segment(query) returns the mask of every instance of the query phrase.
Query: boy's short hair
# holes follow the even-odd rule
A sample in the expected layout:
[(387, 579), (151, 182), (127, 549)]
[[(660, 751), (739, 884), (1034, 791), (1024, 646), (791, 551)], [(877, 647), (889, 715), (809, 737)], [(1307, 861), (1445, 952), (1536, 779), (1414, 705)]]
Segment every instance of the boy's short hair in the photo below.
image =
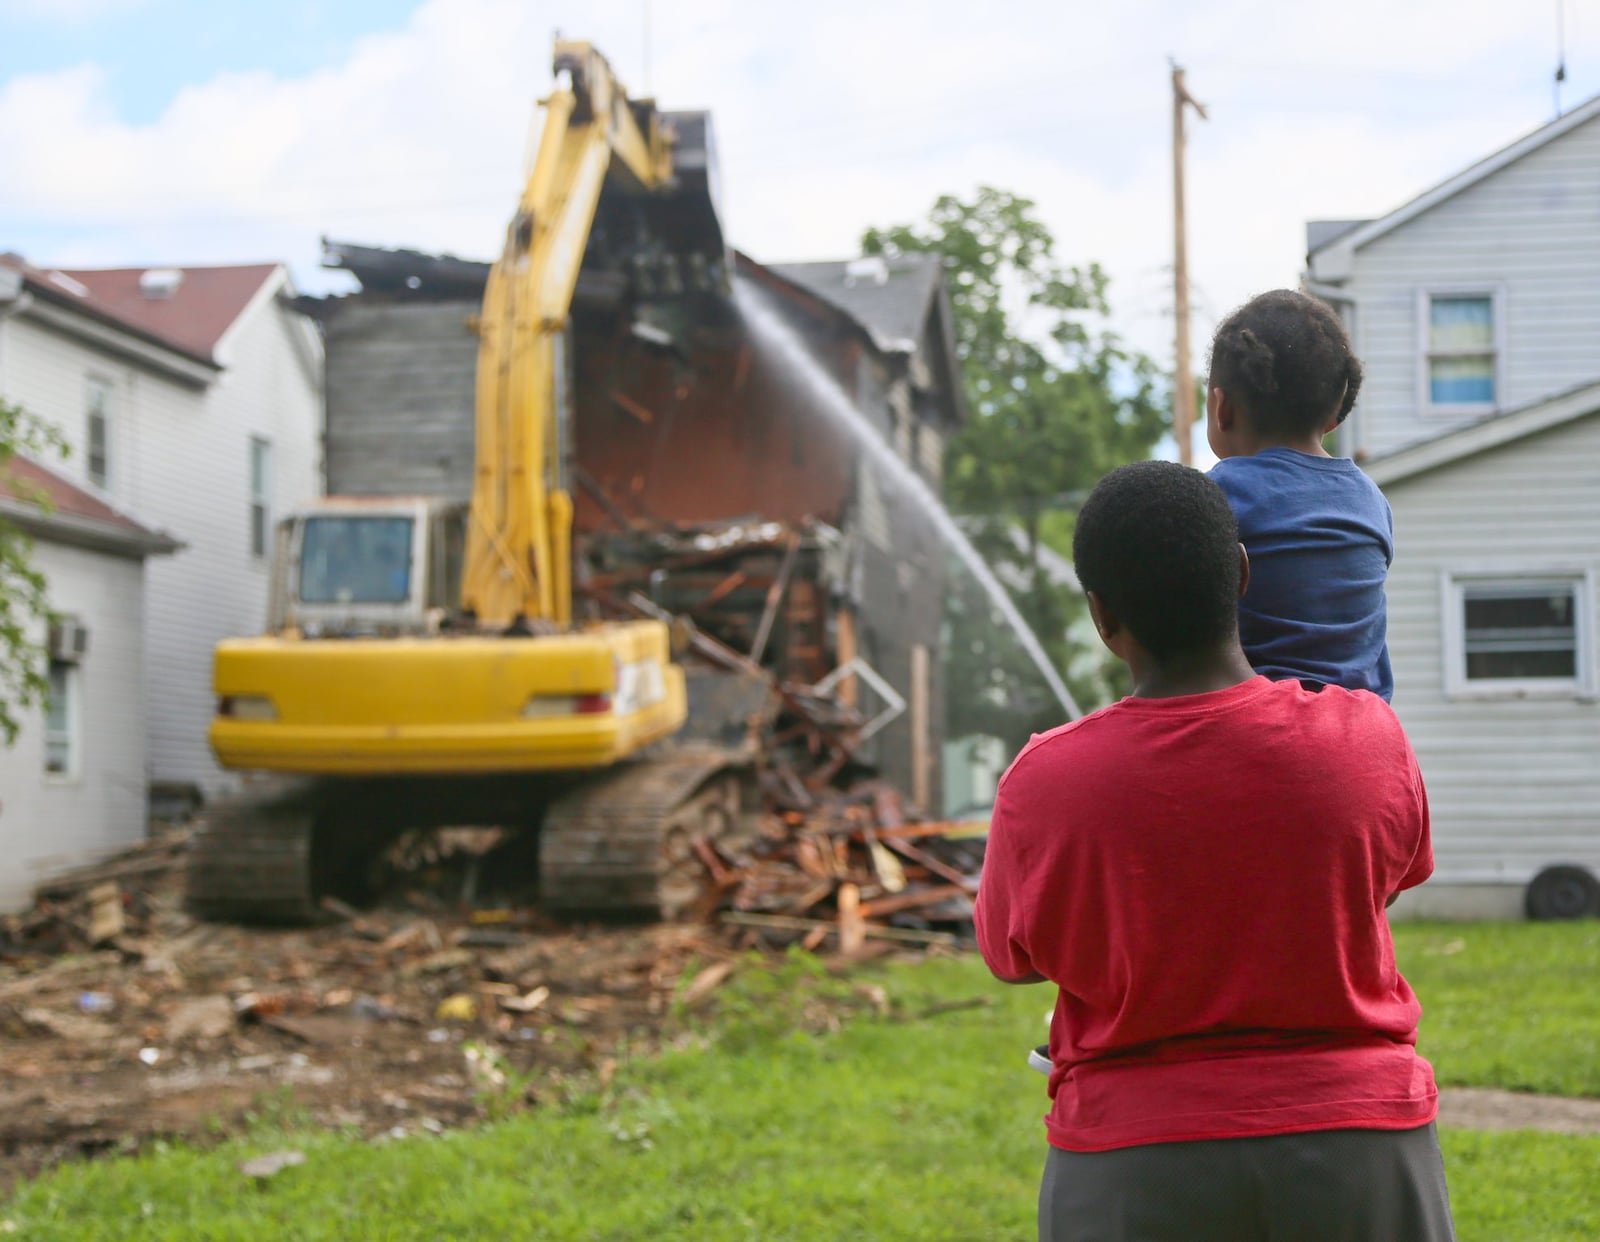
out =
[(1240, 578), (1237, 522), (1222, 490), (1201, 472), (1172, 462), (1151, 460), (1116, 468), (1099, 480), (1077, 516), (1073, 540), (1074, 566), (1083, 589), (1094, 592), (1149, 653), (1160, 660), (1216, 645), (1236, 633)]
[(1256, 430), (1271, 434), (1322, 433), (1330, 423), (1342, 423), (1353, 407), (1364, 375), (1340, 318), (1324, 302), (1303, 293), (1284, 289), (1260, 294), (1230, 314), (1218, 328), (1213, 341), (1209, 370), (1209, 384), (1226, 392), (1242, 409)]

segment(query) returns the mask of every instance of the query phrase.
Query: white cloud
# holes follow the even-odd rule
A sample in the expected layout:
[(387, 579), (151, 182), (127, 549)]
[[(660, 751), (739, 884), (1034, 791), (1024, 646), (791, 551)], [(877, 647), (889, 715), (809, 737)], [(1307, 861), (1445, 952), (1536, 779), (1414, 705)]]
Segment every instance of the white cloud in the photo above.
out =
[[(1157, 357), (1170, 355), (1170, 161), (1166, 53), (1178, 52), (1212, 120), (1193, 124), (1189, 167), (1197, 348), (1217, 315), (1258, 289), (1297, 279), (1306, 218), (1378, 214), (1546, 118), (1554, 36), (1499, 0), (1350, 0), (1337, 9), (1246, 0), (1117, 4), (864, 4), (857, 0), (815, 0), (799, 9), (716, 0), (653, 5), (649, 85), (665, 107), (712, 107), (716, 116), (733, 241), (763, 259), (823, 257), (852, 251), (864, 226), (916, 219), (939, 193), (993, 183), (1034, 198), (1069, 261), (1099, 260), (1111, 271), (1120, 327)], [(93, 67), (10, 79), (0, 89), (0, 167), (7, 171), (0, 244), (52, 264), (290, 259), (303, 285), (319, 286), (318, 235), (489, 256), (518, 191), (534, 99), (547, 88), (551, 30), (594, 39), (636, 91), (644, 91), (645, 37), (637, 1), (430, 0), (398, 32), (361, 39), (341, 62), (302, 77), (198, 73), (153, 123), (132, 126), (115, 115), (103, 75)], [(75, 7), (134, 0), (69, 0)]]

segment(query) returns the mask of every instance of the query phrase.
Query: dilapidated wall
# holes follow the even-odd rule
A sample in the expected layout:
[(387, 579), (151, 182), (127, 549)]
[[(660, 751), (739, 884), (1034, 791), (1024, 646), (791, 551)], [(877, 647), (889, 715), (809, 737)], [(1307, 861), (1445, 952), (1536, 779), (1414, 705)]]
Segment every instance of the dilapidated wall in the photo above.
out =
[[(867, 744), (865, 756), (928, 811), (938, 811), (944, 714), (941, 645), (945, 557), (931, 523), (866, 462), (861, 448), (735, 326), (693, 334), (687, 358), (674, 358), (642, 345), (613, 314), (578, 315), (573, 336), (573, 491), (579, 533), (616, 530), (617, 519), (687, 526), (753, 517), (799, 525), (813, 517), (844, 532), (848, 565), (844, 589), (825, 602), (829, 643), (821, 662), (832, 665), (858, 653), (908, 701), (906, 712)], [(327, 356), (327, 455), (329, 492), (345, 494), (422, 494), (466, 498), (471, 495), (476, 338), (468, 327), (475, 303), (353, 296), (327, 300), (320, 309)], [(916, 406), (903, 360), (882, 353), (841, 313), (797, 292), (789, 311), (814, 354), (855, 398), (880, 434), (917, 461)], [(868, 712), (881, 705), (867, 686), (857, 689)]]
[(425, 495), (470, 500), (474, 468), (474, 392), (478, 341), (468, 324), (479, 308), (477, 302), (453, 301), (383, 302), (357, 296), (326, 300), (318, 307), (326, 344), (326, 470), (329, 495)]

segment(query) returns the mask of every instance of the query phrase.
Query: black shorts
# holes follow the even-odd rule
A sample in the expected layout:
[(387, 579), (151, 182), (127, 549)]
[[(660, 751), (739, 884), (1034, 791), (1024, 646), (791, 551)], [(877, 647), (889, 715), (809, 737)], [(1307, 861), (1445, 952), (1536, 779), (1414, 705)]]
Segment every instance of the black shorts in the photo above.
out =
[(1086, 1154), (1051, 1148), (1046, 1160), (1039, 1201), (1039, 1239), (1047, 1242), (1454, 1242), (1453, 1225), (1436, 1127), (1431, 1124), (1410, 1131), (1337, 1130), (1254, 1138), (1151, 1144)]

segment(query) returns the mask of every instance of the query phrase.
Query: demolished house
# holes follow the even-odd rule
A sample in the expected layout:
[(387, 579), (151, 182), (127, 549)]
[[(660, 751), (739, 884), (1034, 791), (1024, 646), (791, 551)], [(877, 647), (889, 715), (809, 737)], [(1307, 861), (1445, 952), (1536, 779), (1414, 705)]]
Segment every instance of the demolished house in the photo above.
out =
[[(769, 669), (784, 684), (823, 688), (867, 719), (854, 753), (929, 815), (940, 810), (944, 711), (940, 643), (946, 576), (945, 552), (931, 523), (901, 494), (731, 306), (688, 327), (639, 322), (604, 278), (584, 274), (574, 297), (569, 471), (576, 505), (578, 591), (596, 607), (628, 600), (691, 618), (702, 632)], [(299, 302), (322, 326), (326, 352), (326, 469), (329, 494), (471, 496), (477, 340), (473, 329), (489, 264), (413, 252), (328, 242), (324, 261), (355, 276), (360, 292)], [(738, 254), (737, 277), (773, 306), (894, 451), (938, 492), (944, 443), (964, 419), (948, 299), (938, 259), (922, 256), (768, 267)]]

